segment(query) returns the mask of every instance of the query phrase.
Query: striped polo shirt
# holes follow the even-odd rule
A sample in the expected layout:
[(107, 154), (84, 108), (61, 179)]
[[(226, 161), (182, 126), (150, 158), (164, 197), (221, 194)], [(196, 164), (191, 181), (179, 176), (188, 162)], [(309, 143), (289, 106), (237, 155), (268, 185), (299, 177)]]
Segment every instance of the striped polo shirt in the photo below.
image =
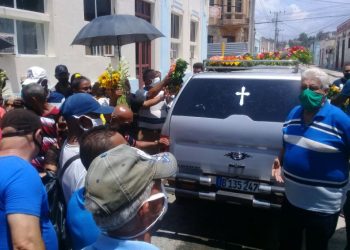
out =
[(349, 174), (350, 127), (350, 118), (340, 109), (326, 102), (315, 116), (311, 124), (305, 125), (302, 116), (303, 110), (301, 106), (297, 106), (292, 110), (283, 126), (283, 144), (285, 151), (283, 163), (283, 172), (285, 179), (286, 196), (290, 203), (297, 207), (308, 210), (326, 213), (334, 213), (340, 210), (345, 197)]

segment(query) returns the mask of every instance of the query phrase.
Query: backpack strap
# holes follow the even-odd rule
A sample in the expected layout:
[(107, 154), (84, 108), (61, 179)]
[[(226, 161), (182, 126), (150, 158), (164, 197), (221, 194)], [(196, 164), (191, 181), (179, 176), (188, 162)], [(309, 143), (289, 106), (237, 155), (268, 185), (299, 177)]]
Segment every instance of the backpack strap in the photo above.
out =
[(64, 174), (67, 169), (75, 160), (80, 159), (80, 155), (78, 155), (80, 154), (76, 155), (68, 159), (60, 170), (58, 175), (58, 179), (60, 183), (62, 182), (62, 178)]

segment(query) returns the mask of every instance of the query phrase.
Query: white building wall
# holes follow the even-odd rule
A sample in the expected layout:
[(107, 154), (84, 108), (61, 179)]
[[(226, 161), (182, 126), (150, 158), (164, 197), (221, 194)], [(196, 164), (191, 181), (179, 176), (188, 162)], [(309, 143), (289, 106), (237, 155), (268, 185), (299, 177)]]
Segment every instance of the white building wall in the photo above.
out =
[[(50, 85), (54, 85), (57, 81), (54, 77), (54, 70), (56, 65), (61, 64), (66, 64), (71, 74), (72, 73), (78, 72), (89, 77), (93, 83), (110, 62), (114, 66), (117, 62), (117, 50), (115, 50), (115, 57), (91, 56), (85, 54), (85, 47), (80, 45), (71, 46), (71, 43), (78, 32), (88, 22), (84, 21), (84, 9), (83, 0), (46, 0), (45, 9), (45, 13), (40, 13), (10, 8), (0, 6), (0, 18), (16, 19), (43, 23), (45, 31), (45, 55), (4, 55), (0, 54), (0, 67), (7, 71), (14, 92), (19, 92), (20, 88), (19, 84), (21, 76), (25, 75), (27, 68), (34, 65), (42, 67), (47, 71), (49, 79)], [(152, 5), (152, 24), (161, 30), (161, 26), (165, 22), (171, 25), (171, 13), (174, 12), (182, 16), (182, 33), (180, 51), (180, 57), (191, 63), (203, 60), (202, 55), (202, 50), (206, 50), (206, 42), (203, 42), (205, 46), (201, 46), (204, 36), (206, 39), (207, 27), (203, 26), (202, 18), (208, 17), (208, 8), (209, 4), (208, 0), (164, 0), (160, 1), (156, 0), (148, 0)], [(158, 38), (152, 42), (152, 67), (161, 70), (163, 75), (170, 65), (170, 51), (161, 51), (162, 43), (170, 44), (170, 36), (163, 38)], [(121, 54), (128, 60), (131, 79), (133, 83), (137, 82), (135, 72), (135, 44), (122, 46)], [(114, 0), (113, 4), (116, 14), (135, 14), (135, 0)], [(190, 58), (190, 24), (191, 20), (197, 21), (196, 50), (194, 58)], [(168, 15), (169, 20), (162, 20), (164, 7), (167, 7)], [(167, 1), (169, 1), (169, 6), (164, 6)]]

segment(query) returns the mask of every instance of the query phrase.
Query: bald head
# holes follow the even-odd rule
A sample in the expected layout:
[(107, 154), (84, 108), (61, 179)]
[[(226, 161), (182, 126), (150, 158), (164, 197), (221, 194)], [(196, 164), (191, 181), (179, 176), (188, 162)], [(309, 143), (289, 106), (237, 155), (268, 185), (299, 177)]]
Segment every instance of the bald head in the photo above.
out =
[(111, 117), (111, 125), (117, 125), (128, 124), (132, 123), (133, 119), (133, 113), (131, 109), (126, 105), (124, 104), (119, 104), (121, 105), (117, 105), (114, 110)]

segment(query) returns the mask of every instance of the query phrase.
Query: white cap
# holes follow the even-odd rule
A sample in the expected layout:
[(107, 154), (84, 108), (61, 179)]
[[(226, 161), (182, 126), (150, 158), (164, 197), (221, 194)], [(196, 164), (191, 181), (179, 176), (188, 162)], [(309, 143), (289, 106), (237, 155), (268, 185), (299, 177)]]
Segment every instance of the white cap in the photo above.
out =
[(22, 83), (23, 86), (26, 85), (33, 83), (37, 83), (42, 79), (47, 79), (47, 75), (46, 70), (42, 68), (37, 66), (33, 66), (33, 67), (28, 68), (26, 78)]

